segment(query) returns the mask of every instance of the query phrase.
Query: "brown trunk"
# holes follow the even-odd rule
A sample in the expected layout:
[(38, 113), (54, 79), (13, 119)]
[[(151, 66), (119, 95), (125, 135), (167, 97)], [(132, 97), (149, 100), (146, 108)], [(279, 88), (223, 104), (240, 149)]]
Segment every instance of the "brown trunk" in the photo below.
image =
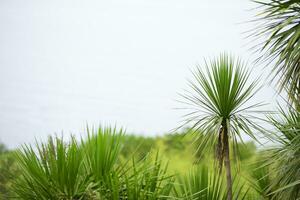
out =
[(229, 145), (228, 132), (227, 128), (224, 128), (224, 160), (225, 167), (226, 171), (227, 187), (227, 200), (232, 200), (232, 187), (231, 170), (230, 162), (229, 151)]

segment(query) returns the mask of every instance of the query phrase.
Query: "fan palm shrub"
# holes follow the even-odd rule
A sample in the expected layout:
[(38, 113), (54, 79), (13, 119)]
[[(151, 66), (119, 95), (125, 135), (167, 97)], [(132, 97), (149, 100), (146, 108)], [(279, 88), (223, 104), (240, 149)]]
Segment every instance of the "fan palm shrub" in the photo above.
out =
[[(258, 46), (258, 50), (260, 50), (261, 54), (260, 60), (265, 61), (269, 64), (274, 64), (272, 70), (273, 74), (279, 78), (279, 82), (280, 90), (287, 88), (291, 100), (299, 102), (300, 98), (300, 2), (297, 0), (258, 0), (257, 2), (260, 6), (260, 11), (257, 17), (258, 26), (255, 27), (253, 35), (260, 40), (260, 44)], [(261, 38), (265, 39), (261, 43)]]
[(205, 63), (202, 69), (199, 65), (193, 73), (194, 81), (189, 82), (191, 90), (187, 91), (182, 96), (189, 112), (185, 116), (185, 122), (183, 126), (187, 124), (192, 124), (192, 129), (199, 130), (203, 133), (201, 141), (199, 144), (199, 151), (203, 153), (203, 150), (215, 147), (216, 154), (221, 171), (223, 164), (225, 165), (226, 175), (228, 200), (232, 200), (232, 181), (230, 155), (230, 149), (229, 141), (232, 140), (233, 144), (233, 150), (237, 153), (236, 146), (238, 139), (242, 140), (241, 134), (245, 133), (254, 139), (257, 139), (250, 128), (261, 128), (257, 123), (257, 117), (252, 115), (261, 104), (249, 104), (248, 102), (253, 96), (257, 90), (257, 80), (252, 82), (249, 81), (250, 72), (246, 68), (245, 64), (239, 59), (235, 59), (225, 54), (220, 56), (216, 59)]
[(25, 146), (16, 153), (16, 161), (20, 171), (20, 177), (15, 181), (13, 190), (16, 194), (15, 199), (35, 199), (74, 200), (80, 199), (111, 200), (118, 200), (122, 199), (133, 200), (138, 199), (143, 200), (166, 199), (170, 197), (173, 187), (173, 176), (167, 175), (167, 165), (163, 164), (158, 155), (154, 158), (149, 154), (143, 159), (137, 162), (134, 160), (134, 156), (127, 161), (121, 162), (119, 157), (123, 144), (124, 130), (107, 127), (96, 130), (88, 131), (88, 136), (86, 140), (82, 139), (79, 144), (73, 137), (68, 143), (59, 138), (50, 138), (47, 143), (38, 144), (34, 147), (30, 146)]
[(16, 156), (18, 165), (21, 172), (21, 177), (15, 182), (14, 190), (18, 198), (23, 199), (83, 199), (83, 198), (90, 187), (89, 177), (82, 173), (82, 161), (84, 157), (82, 151), (78, 146), (77, 142), (73, 138), (67, 145), (62, 139), (56, 138), (50, 138), (46, 144), (37, 144), (35, 149), (31, 146), (25, 146), (17, 152)]

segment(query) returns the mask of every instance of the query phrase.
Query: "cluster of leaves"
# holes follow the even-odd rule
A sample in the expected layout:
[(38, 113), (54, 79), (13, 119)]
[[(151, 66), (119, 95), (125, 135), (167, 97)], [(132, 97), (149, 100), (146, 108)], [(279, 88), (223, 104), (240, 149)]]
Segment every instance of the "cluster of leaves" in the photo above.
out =
[(162, 199), (169, 194), (172, 185), (171, 178), (167, 176), (165, 167), (157, 156), (153, 162), (150, 157), (146, 157), (141, 161), (137, 162), (133, 159), (125, 163), (119, 161), (120, 152), (122, 147), (123, 131), (110, 128), (100, 128), (95, 132), (89, 133), (87, 140), (82, 140), (79, 144), (74, 138), (66, 144), (63, 139), (57, 138), (50, 138), (46, 144), (37, 144), (34, 149), (32, 146), (26, 146), (21, 150), (16, 153), (18, 167), (21, 169), (21, 176), (15, 181), (13, 189), (16, 195), (15, 199), (117, 199)]

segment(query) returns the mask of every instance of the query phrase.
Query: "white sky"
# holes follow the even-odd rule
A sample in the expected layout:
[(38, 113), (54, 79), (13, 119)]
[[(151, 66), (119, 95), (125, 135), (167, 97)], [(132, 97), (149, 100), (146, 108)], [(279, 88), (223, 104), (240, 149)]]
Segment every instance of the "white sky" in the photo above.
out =
[[(200, 0), (122, 0), (98, 1), (84, 0), (80, 1), (68, 0), (47, 1), (39, 0), (0, 0), (0, 140), (10, 147), (15, 147), (23, 143), (46, 138), (50, 134), (59, 133), (79, 135), (83, 133), (86, 125), (111, 124), (125, 127), (130, 132), (148, 135), (162, 134), (178, 126), (182, 113), (172, 108), (181, 107), (175, 100), (186, 86), (186, 80), (190, 75), (190, 69), (207, 57), (215, 56), (225, 51), (238, 55), (247, 60), (252, 60), (243, 32), (251, 28), (249, 23), (241, 23), (253, 18), (253, 11), (248, 10), (254, 6), (249, 0), (208, 1)], [(274, 97), (272, 88), (265, 88), (258, 98), (268, 102)], [(260, 66), (253, 69), (255, 75), (261, 74)]]

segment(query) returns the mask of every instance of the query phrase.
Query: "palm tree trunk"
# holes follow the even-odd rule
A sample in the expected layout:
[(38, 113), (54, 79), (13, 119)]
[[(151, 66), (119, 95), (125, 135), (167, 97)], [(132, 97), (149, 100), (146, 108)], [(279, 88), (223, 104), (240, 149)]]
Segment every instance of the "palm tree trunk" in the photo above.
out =
[(232, 185), (231, 170), (230, 161), (229, 150), (229, 146), (228, 131), (226, 125), (224, 128), (224, 146), (224, 162), (226, 171), (227, 189), (227, 200), (232, 200)]

